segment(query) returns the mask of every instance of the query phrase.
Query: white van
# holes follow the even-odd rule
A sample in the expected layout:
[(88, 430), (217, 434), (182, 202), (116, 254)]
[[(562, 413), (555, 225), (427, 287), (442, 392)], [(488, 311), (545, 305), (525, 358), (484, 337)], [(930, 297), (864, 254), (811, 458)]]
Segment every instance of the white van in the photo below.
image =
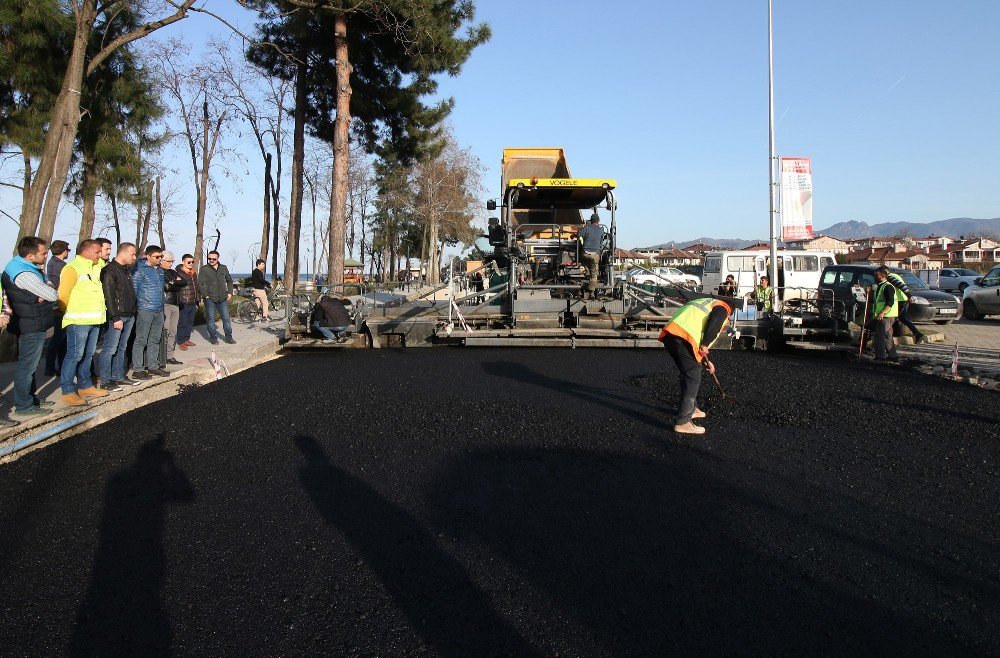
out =
[[(742, 297), (752, 292), (760, 276), (769, 275), (770, 254), (766, 251), (734, 251), (710, 252), (706, 254), (701, 292), (717, 294), (719, 287), (731, 273), (739, 286), (737, 296)], [(778, 295), (785, 299), (798, 298), (814, 292), (818, 289), (822, 271), (825, 267), (837, 263), (832, 251), (778, 250), (778, 281), (770, 284), (777, 289), (785, 289), (785, 295)]]

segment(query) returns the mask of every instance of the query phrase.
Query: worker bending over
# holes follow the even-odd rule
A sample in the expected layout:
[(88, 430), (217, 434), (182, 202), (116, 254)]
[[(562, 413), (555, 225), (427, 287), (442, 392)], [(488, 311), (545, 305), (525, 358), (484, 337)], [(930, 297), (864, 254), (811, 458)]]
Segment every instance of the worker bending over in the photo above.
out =
[(678, 415), (675, 420), (674, 431), (681, 434), (704, 434), (706, 430), (692, 421), (706, 416), (705, 412), (697, 408), (696, 399), (702, 378), (702, 366), (714, 375), (715, 367), (708, 359), (709, 350), (728, 321), (732, 311), (729, 305), (720, 300), (712, 298), (702, 298), (687, 303), (678, 310), (660, 333), (659, 338), (678, 368), (681, 393)]
[(889, 270), (884, 266), (876, 269), (874, 274), (876, 282), (872, 295), (872, 314), (875, 325), (875, 362), (898, 361), (898, 357), (892, 333), (892, 328), (898, 315), (899, 306), (896, 302), (896, 289), (888, 279)]

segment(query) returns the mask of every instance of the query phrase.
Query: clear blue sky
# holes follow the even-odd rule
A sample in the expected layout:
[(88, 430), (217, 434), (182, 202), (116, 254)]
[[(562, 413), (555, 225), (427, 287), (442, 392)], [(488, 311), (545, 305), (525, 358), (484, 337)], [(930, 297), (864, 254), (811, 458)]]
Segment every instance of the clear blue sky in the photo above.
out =
[[(498, 196), (500, 155), (504, 146), (562, 146), (574, 176), (616, 177), (619, 183), (619, 243), (627, 247), (699, 237), (766, 238), (768, 210), (767, 139), (767, 0), (718, 0), (713, 2), (553, 0), (523, 6), (497, 0), (477, 0), (478, 18), (492, 25), (493, 40), (475, 51), (459, 77), (441, 79), (441, 92), (457, 99), (451, 121), (460, 143), (471, 148), (488, 168), (484, 179), (492, 196)], [(816, 228), (846, 220), (926, 222), (953, 217), (1000, 217), (1000, 84), (996, 83), (1000, 53), (1000, 3), (994, 0), (841, 2), (775, 1), (775, 104), (778, 154), (813, 157)], [(209, 208), (225, 233), (224, 255), (259, 240), (259, 166), (253, 157), (238, 187), (227, 179), (219, 180), (225, 205)], [(224, 30), (204, 16), (185, 20), (182, 30), (165, 29), (163, 34), (203, 43), (206, 34)], [(193, 235), (191, 213), (171, 220), (178, 244), (187, 244)], [(63, 214), (56, 236), (75, 230), (78, 221), (72, 208)], [(179, 175), (187, 176), (186, 163), (178, 160)], [(2, 234), (14, 239), (10, 221)], [(229, 3), (212, 2), (220, 11)]]

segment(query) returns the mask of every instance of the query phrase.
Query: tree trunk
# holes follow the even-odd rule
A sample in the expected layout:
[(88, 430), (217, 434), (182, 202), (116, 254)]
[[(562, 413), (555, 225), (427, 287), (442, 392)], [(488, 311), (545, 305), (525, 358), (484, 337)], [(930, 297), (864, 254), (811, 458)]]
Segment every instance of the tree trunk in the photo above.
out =
[(438, 246), (439, 224), (436, 215), (432, 215), (430, 222), (430, 230), (428, 242), (428, 277), (429, 283), (434, 284), (440, 283), (439, 257)]
[(330, 216), (328, 280), (331, 284), (343, 283), (345, 242), (345, 219), (348, 182), (349, 148), (350, 104), (351, 97), (350, 76), (352, 69), (349, 59), (347, 36), (347, 18), (342, 12), (335, 16), (334, 36), (337, 84), (336, 115), (334, 126), (334, 154)]
[[(271, 226), (271, 199), (270, 192), (272, 183), (271, 178), (272, 156), (268, 152), (265, 157), (264, 198), (263, 229), (259, 259), (266, 261), (269, 251), (269, 242)], [(276, 271), (272, 268), (272, 277)]]
[(298, 280), (299, 260), (299, 247), (304, 187), (304, 137), (307, 97), (306, 65), (303, 57), (297, 66), (296, 79), (293, 138), (293, 153), (291, 183), (291, 189), (284, 272), (285, 286), (289, 294), (293, 293)]
[(121, 228), (117, 208), (117, 203), (115, 195), (111, 194), (110, 197), (114, 227), (116, 235), (116, 244), (120, 244), (122, 242), (121, 235)]
[(428, 251), (428, 243), (429, 225), (425, 221), (423, 229), (421, 243), (421, 250), (418, 277), (423, 277), (427, 265)]
[(200, 265), (203, 261), (204, 245), (204, 227), (207, 205), (207, 192), (210, 161), (209, 146), (209, 134), (210, 126), (208, 112), (208, 105), (207, 100), (203, 104), (202, 155), (202, 165), (199, 179), (196, 173), (196, 180), (198, 187), (198, 192), (196, 216), (195, 256), (195, 262)]
[[(144, 250), (148, 243), (148, 235), (151, 221), (153, 198), (153, 192), (155, 184), (155, 180), (150, 180), (147, 185), (145, 192), (146, 206), (142, 224), (142, 228), (141, 241), (138, 247), (138, 252)], [(161, 250), (165, 246), (160, 244)]]
[[(58, 198), (51, 204), (56, 207), (49, 209), (52, 197), (46, 194), (51, 182), (58, 190), (56, 196), (60, 196), (64, 186), (80, 118), (80, 95), (85, 68), (86, 51), (96, 13), (96, 0), (82, 0), (77, 11), (76, 27), (70, 56), (60, 92), (52, 110), (51, 121), (42, 151), (38, 169), (22, 207), (18, 240), (27, 235), (46, 234), (49, 241), (53, 232)], [(40, 227), (39, 222), (42, 212), (43, 200), (46, 200), (46, 211)]]
[[(280, 182), (275, 180), (272, 176), (272, 184), (271, 198), (273, 206), (272, 221), (272, 229), (273, 233), (271, 242), (272, 254), (272, 263), (271, 267), (272, 275), (276, 277), (278, 270), (278, 257), (280, 229), (280, 213), (278, 188), (280, 188)], [(280, 156), (277, 161), (278, 167), (278, 177), (280, 180)]]
[(96, 169), (92, 157), (84, 154), (83, 163), (83, 182), (82, 186), (83, 200), (83, 205), (79, 237), (79, 241), (92, 238), (96, 219), (96, 196), (99, 185), (96, 174)]
[(31, 159), (27, 152), (23, 152), (24, 168), (24, 172), (22, 194), (22, 208), (27, 202), (32, 180), (32, 172), (33, 174)]
[(166, 242), (163, 225), (164, 223), (164, 217), (162, 205), (161, 184), (161, 176), (158, 176), (156, 180), (156, 194), (157, 216), (157, 231), (161, 247), (166, 247)]

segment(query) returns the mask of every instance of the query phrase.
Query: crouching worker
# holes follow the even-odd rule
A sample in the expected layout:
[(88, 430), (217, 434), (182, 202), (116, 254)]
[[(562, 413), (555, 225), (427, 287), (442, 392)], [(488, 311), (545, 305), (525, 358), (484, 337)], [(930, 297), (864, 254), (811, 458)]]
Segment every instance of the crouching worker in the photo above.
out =
[(720, 300), (712, 298), (701, 298), (687, 303), (678, 310), (660, 333), (659, 338), (678, 368), (681, 393), (678, 415), (675, 420), (674, 431), (681, 434), (705, 434), (705, 428), (694, 424), (693, 419), (705, 418), (706, 413), (696, 407), (696, 399), (701, 381), (703, 367), (711, 373), (715, 371), (714, 365), (708, 359), (709, 350), (728, 321), (732, 311), (729, 305)]
[(314, 307), (312, 317), (312, 327), (322, 335), (325, 341), (347, 342), (345, 335), (353, 323), (347, 307), (350, 303), (347, 299), (337, 296), (324, 295)]

